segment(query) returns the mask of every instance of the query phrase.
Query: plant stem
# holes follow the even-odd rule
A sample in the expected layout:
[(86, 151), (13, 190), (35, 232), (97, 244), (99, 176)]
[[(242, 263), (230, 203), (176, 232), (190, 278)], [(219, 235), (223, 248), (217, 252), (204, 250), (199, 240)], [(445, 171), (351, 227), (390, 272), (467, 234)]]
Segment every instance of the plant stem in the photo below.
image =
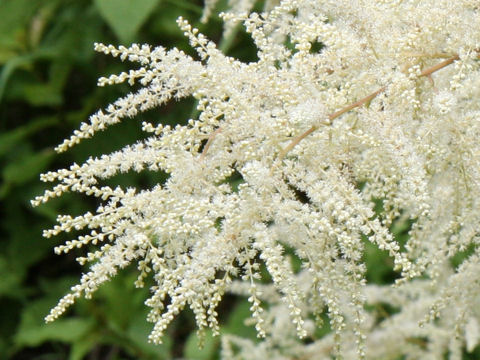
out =
[[(375, 98), (379, 94), (385, 91), (386, 87), (384, 86), (367, 96), (349, 105), (342, 109), (328, 115), (328, 117), (331, 121), (347, 112), (363, 105), (369, 102)], [(292, 140), (285, 149), (281, 151), (279, 155), (279, 159), (282, 160), (288, 152), (294, 148), (298, 143), (319, 128), (317, 126), (313, 126), (305, 132), (299, 135)], [(421, 77), (428, 76), (441, 69), (449, 65), (455, 61), (459, 59), (459, 55), (455, 55), (445, 60), (424, 70), (420, 74)]]

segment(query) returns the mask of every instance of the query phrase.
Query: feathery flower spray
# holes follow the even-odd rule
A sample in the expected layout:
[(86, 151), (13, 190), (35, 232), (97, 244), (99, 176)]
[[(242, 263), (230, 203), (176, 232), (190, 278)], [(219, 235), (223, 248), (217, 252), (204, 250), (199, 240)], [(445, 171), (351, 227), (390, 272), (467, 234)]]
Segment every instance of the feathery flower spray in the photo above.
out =
[[(142, 85), (141, 89), (122, 98), (93, 115), (56, 149), (61, 152), (123, 120), (176, 99), (192, 97), (198, 101), (198, 116), (174, 127), (144, 122), (141, 127), (149, 136), (140, 142), (65, 169), (43, 174), (41, 180), (57, 184), (33, 201), (35, 206), (68, 192), (77, 192), (98, 198), (103, 203), (95, 211), (79, 216), (59, 215), (58, 224), (43, 234), (48, 237), (73, 230), (85, 230), (85, 234), (55, 248), (58, 254), (93, 243), (98, 249), (77, 260), (91, 267), (45, 319), (52, 322), (81, 296), (88, 298), (102, 284), (132, 262), (140, 273), (135, 285), (144, 286), (145, 277), (152, 276), (151, 297), (145, 301), (151, 309), (147, 319), (153, 323), (150, 341), (159, 343), (167, 326), (186, 306), (192, 309), (200, 332), (209, 327), (217, 336), (220, 332), (216, 309), (225, 292), (247, 296), (253, 318), (261, 343), (223, 334), (222, 357), (226, 359), (329, 359), (333, 355), (349, 359), (381, 359), (398, 357), (430, 359), (461, 359), (463, 348), (470, 352), (479, 344), (479, 299), (480, 149), (478, 139), (480, 132), (480, 8), (476, 1), (360, 0), (284, 0), (262, 13), (251, 12), (254, 1), (231, 1), (234, 11), (221, 15), (229, 26), (242, 22), (257, 48), (258, 60), (247, 64), (226, 55), (181, 17), (177, 22), (197, 52), (197, 60), (177, 49), (135, 45), (128, 47), (96, 44), (95, 50), (139, 64), (137, 69), (98, 80), (100, 86), (125, 82)], [(372, 245), (388, 253), (398, 277), (395, 286), (366, 283), (365, 247)], [(146, 170), (167, 172), (169, 179), (147, 190), (102, 186), (102, 180), (129, 170)], [(365, 305), (386, 303), (399, 310), (384, 319), (374, 311), (367, 311)], [(408, 240), (400, 244), (392, 229), (399, 224), (409, 224)], [(327, 315), (331, 332), (317, 339), (314, 328), (321, 325), (322, 313)], [(450, 261), (455, 254), (463, 254), (463, 262), (455, 268)], [(293, 268), (292, 258), (302, 262), (301, 270)], [(382, 202), (382, 212), (374, 212), (375, 202)], [(205, 20), (215, 3), (208, 1)], [(314, 43), (322, 45), (320, 51), (312, 51)], [(272, 280), (266, 284), (263, 268)]]

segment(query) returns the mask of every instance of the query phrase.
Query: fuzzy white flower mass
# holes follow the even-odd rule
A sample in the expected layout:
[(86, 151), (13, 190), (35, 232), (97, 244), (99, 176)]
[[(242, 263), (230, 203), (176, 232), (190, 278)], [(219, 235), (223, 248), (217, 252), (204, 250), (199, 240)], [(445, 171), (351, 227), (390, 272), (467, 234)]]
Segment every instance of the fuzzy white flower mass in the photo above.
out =
[[(257, 343), (231, 335), (222, 336), (222, 357), (226, 359), (330, 359), (330, 355), (351, 359), (384, 359), (402, 356), (411, 359), (461, 359), (463, 349), (471, 351), (479, 344), (480, 298), (480, 195), (480, 4), (475, 0), (285, 0), (263, 13), (249, 13), (254, 1), (231, 1), (234, 11), (222, 15), (227, 24), (242, 22), (256, 45), (258, 61), (245, 63), (227, 56), (182, 18), (177, 21), (199, 56), (195, 59), (178, 50), (134, 44), (130, 47), (95, 44), (95, 50), (138, 64), (137, 69), (98, 80), (100, 86), (124, 82), (142, 85), (141, 89), (120, 99), (95, 114), (56, 149), (61, 152), (109, 126), (175, 99), (194, 97), (198, 102), (198, 116), (174, 127), (143, 122), (143, 130), (150, 135), (145, 140), (70, 168), (42, 174), (41, 180), (56, 184), (33, 202), (35, 206), (68, 192), (80, 192), (103, 200), (95, 212), (79, 216), (59, 215), (57, 225), (43, 234), (47, 237), (83, 228), (86, 234), (55, 248), (58, 254), (92, 243), (99, 248), (78, 259), (81, 264), (91, 262), (90, 269), (45, 319), (53, 321), (81, 296), (89, 298), (98, 287), (130, 263), (136, 263), (140, 274), (135, 285), (142, 287), (146, 276), (153, 276), (148, 319), (154, 324), (149, 340), (159, 344), (169, 323), (186, 307), (191, 307), (200, 330), (209, 327), (219, 334), (216, 308), (226, 292), (247, 296), (250, 303), (253, 322), (262, 341)], [(398, 276), (395, 286), (367, 284), (364, 256), (368, 243), (388, 252)], [(129, 170), (146, 170), (167, 172), (168, 180), (148, 190), (103, 187), (101, 180)], [(385, 303), (399, 310), (383, 320), (364, 305)], [(320, 320), (326, 313), (332, 332), (317, 339), (314, 319)], [(400, 243), (391, 230), (397, 224), (410, 224), (408, 241)], [(453, 266), (452, 257), (463, 253), (461, 265)], [(301, 270), (293, 268), (292, 258), (301, 259)], [(262, 268), (267, 270), (272, 283), (264, 282)], [(216, 1), (207, 1), (206, 18)], [(383, 211), (373, 211), (379, 201)]]

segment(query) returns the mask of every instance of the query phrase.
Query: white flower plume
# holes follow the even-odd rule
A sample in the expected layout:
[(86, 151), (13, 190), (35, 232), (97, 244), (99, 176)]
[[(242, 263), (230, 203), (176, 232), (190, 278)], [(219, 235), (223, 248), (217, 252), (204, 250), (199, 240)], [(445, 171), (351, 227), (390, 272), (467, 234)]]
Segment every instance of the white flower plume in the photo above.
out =
[[(142, 123), (149, 137), (122, 150), (42, 175), (42, 180), (57, 183), (32, 203), (38, 205), (71, 190), (102, 199), (97, 211), (76, 217), (61, 215), (55, 228), (44, 231), (47, 237), (83, 228), (86, 234), (55, 248), (59, 254), (92, 243), (100, 248), (77, 260), (81, 263), (92, 262), (91, 268), (47, 316), (47, 322), (56, 319), (80, 296), (88, 297), (103, 283), (134, 261), (140, 274), (136, 284), (143, 287), (145, 276), (153, 276), (152, 296), (145, 302), (151, 309), (148, 320), (155, 324), (149, 340), (159, 343), (168, 324), (187, 306), (193, 310), (199, 329), (210, 327), (219, 334), (216, 308), (226, 291), (248, 296), (258, 334), (270, 340), (256, 344), (233, 336), (223, 339), (223, 358), (264, 359), (267, 353), (272, 358), (330, 358), (331, 353), (343, 353), (345, 358), (386, 359), (394, 353), (415, 358), (440, 359), (447, 351), (454, 360), (465, 345), (471, 351), (478, 343), (479, 300), (480, 148), (480, 61), (480, 8), (477, 1), (361, 0), (284, 0), (267, 12), (249, 14), (253, 1), (238, 1), (240, 11), (222, 15), (226, 21), (242, 22), (258, 49), (256, 62), (244, 63), (223, 54), (216, 46), (181, 17), (177, 22), (199, 55), (197, 60), (178, 50), (134, 44), (129, 48), (97, 44), (95, 50), (139, 64), (138, 69), (98, 80), (100, 86), (123, 82), (143, 86), (96, 113), (56, 149), (61, 152), (111, 125), (177, 98), (195, 97), (199, 116), (175, 127)], [(396, 287), (378, 287), (366, 284), (364, 254), (367, 241), (388, 253), (399, 276)], [(166, 182), (147, 190), (102, 187), (102, 179), (130, 170), (162, 171), (170, 175)], [(301, 338), (313, 336), (312, 314), (328, 313), (332, 334), (306, 344)], [(379, 323), (364, 304), (384, 302), (400, 308), (399, 313)], [(412, 223), (407, 243), (398, 243), (390, 227), (400, 220)], [(467, 254), (462, 264), (455, 268), (450, 260), (457, 253)], [(304, 267), (299, 272), (292, 267), (290, 256), (300, 259)], [(272, 285), (262, 284), (262, 266), (270, 274)], [(374, 213), (374, 201), (382, 201), (383, 213)], [(426, 344), (416, 346), (414, 339), (422, 339)], [(271, 304), (267, 312), (262, 305), (265, 301)], [(207, 1), (209, 10), (215, 1)]]

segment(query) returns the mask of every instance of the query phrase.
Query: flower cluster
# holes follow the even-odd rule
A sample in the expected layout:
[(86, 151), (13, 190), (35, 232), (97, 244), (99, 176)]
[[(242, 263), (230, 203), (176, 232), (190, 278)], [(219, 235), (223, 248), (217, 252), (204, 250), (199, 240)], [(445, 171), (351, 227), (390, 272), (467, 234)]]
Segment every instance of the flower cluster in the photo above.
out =
[[(87, 233), (56, 248), (58, 254), (93, 243), (100, 247), (77, 260), (82, 264), (92, 262), (91, 268), (47, 316), (47, 322), (58, 318), (79, 296), (89, 297), (99, 286), (133, 261), (140, 271), (136, 286), (143, 286), (146, 276), (153, 276), (148, 319), (155, 324), (149, 340), (158, 344), (169, 323), (187, 306), (193, 310), (199, 330), (209, 327), (219, 334), (216, 308), (226, 292), (248, 296), (254, 325), (264, 341), (256, 343), (230, 335), (222, 338), (222, 356), (226, 359), (302, 358), (329, 359), (332, 354), (350, 358), (386, 359), (401, 355), (425, 359), (461, 359), (462, 349), (473, 350), (480, 340), (480, 262), (479, 255), (480, 213), (480, 6), (476, 0), (417, 0), (285, 0), (263, 13), (249, 13), (254, 1), (233, 2), (234, 12), (221, 15), (228, 23), (242, 22), (256, 45), (258, 60), (247, 64), (227, 56), (181, 17), (177, 22), (198, 54), (197, 60), (176, 49), (134, 45), (128, 48), (97, 44), (95, 50), (139, 64), (138, 69), (98, 80), (100, 86), (124, 82), (142, 85), (141, 89), (120, 99), (95, 114), (56, 149), (61, 152), (109, 126), (174, 99), (195, 97), (199, 116), (174, 127), (143, 122), (146, 140), (78, 165), (42, 175), (42, 180), (57, 184), (33, 201), (36, 206), (69, 191), (94, 196), (103, 202), (95, 211), (79, 216), (59, 215), (57, 225), (43, 234), (47, 237), (83, 228)], [(365, 247), (369, 242), (388, 253), (399, 276), (394, 287), (366, 283)], [(121, 172), (146, 170), (167, 172), (167, 181), (142, 191), (104, 186), (101, 181)], [(391, 305), (399, 311), (380, 322), (377, 313), (365, 310), (366, 303)], [(390, 229), (399, 222), (410, 224), (408, 241), (400, 244)], [(322, 314), (327, 314), (332, 332), (317, 340), (314, 333)], [(464, 262), (455, 267), (450, 259), (460, 253)], [(300, 271), (291, 265), (294, 258), (302, 263)], [(265, 269), (272, 283), (264, 283)], [(373, 209), (381, 201), (382, 212)], [(206, 1), (209, 10), (216, 1)]]

